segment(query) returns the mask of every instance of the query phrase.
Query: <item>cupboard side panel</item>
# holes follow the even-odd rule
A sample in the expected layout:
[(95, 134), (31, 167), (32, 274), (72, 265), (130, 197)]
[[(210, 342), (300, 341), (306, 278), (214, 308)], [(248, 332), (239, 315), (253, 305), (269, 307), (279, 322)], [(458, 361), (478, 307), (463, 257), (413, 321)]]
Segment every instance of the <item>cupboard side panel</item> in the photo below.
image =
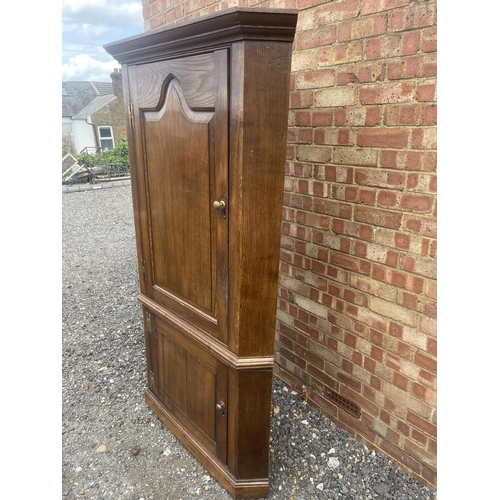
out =
[(237, 260), (233, 269), (232, 279), (237, 285), (238, 303), (233, 310), (237, 317), (236, 329), (238, 333), (237, 354), (241, 356), (272, 355), (273, 351), (277, 298), (282, 207), (285, 169), (291, 54), (291, 45), (277, 42), (262, 44), (255, 42), (245, 42), (240, 45), (233, 77), (234, 85), (231, 120), (231, 131), (236, 133), (238, 139), (233, 142), (231, 188), (239, 209), (238, 218), (231, 220), (231, 256), (235, 255)]
[(270, 389), (272, 382), (272, 370), (261, 370), (257, 371), (238, 371), (237, 375), (238, 383), (238, 404), (235, 422), (236, 458), (233, 462), (236, 466), (235, 474), (237, 478), (253, 479), (268, 478), (269, 470), (269, 447), (270, 427), (271, 393)]
[[(147, 201), (145, 191), (145, 179), (144, 164), (142, 160), (143, 153), (142, 148), (142, 142), (140, 138), (140, 131), (137, 126), (139, 119), (138, 107), (134, 106), (132, 113), (133, 122), (135, 126), (132, 128), (130, 120), (127, 118), (127, 133), (129, 153), (131, 185), (137, 253), (139, 283), (140, 281), (140, 291), (145, 294), (150, 293), (150, 285), (148, 282), (148, 271), (145, 267), (143, 273), (143, 262), (149, 254), (148, 235), (148, 224)], [(129, 111), (128, 107), (129, 103), (134, 103), (137, 99), (136, 66), (125, 66), (122, 70), (123, 85), (124, 93), (125, 115), (129, 117)]]

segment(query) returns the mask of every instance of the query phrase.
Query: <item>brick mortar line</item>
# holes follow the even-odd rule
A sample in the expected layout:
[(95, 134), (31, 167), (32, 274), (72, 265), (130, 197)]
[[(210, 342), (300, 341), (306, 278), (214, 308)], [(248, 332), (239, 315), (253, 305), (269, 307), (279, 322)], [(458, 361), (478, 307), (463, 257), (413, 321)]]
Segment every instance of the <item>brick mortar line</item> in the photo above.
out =
[[(326, 305), (314, 301), (319, 305), (331, 311), (349, 318), (354, 319), (368, 328), (378, 331), (382, 334), (396, 339), (400, 342), (415, 349), (415, 356), (419, 351), (437, 359), (437, 356), (427, 350), (410, 343), (402, 338), (396, 337), (388, 332), (384, 332), (373, 326), (354, 316), (349, 315), (346, 311), (339, 311)], [(397, 320), (375, 311), (368, 306), (360, 306), (343, 298), (337, 298), (346, 304), (350, 304), (356, 307), (364, 307), (374, 314), (388, 320), (388, 322), (396, 322)], [(413, 330), (427, 339), (434, 338), (433, 336), (424, 332), (418, 326), (412, 326), (404, 325)], [(321, 318), (296, 304), (296, 303), (280, 297), (281, 300), (302, 310), (319, 320)], [(414, 312), (418, 315), (433, 318), (427, 314), (411, 309), (404, 305), (398, 304), (401, 307)], [(292, 292), (296, 295), (309, 300), (313, 300), (297, 292)], [(285, 311), (281, 311), (292, 318), (297, 319), (290, 313)], [(372, 296), (370, 297), (381, 298), (375, 295), (364, 292)], [(316, 329), (316, 327), (308, 322), (308, 326)], [(326, 321), (330, 324), (334, 324), (327, 317)], [(352, 334), (362, 338), (358, 333), (352, 332)], [(287, 289), (280, 285), (280, 289), (287, 290)], [(373, 341), (368, 340), (366, 341), (374, 345)], [(433, 371), (425, 368), (429, 372), (434, 373)], [(340, 329), (347, 331), (344, 327)], [(336, 296), (327, 294), (335, 298)], [(324, 333), (328, 335), (325, 331)]]
[[(351, 273), (353, 276), (371, 280), (389, 287), (396, 292), (401, 291), (420, 297), (428, 298), (432, 303), (437, 303), (436, 299), (424, 291), (420, 292), (416, 292), (381, 280), (371, 275), (360, 274), (354, 271), (346, 271)], [(286, 262), (287, 265), (293, 268), (307, 272), (331, 282), (339, 283), (346, 289), (348, 289), (359, 294), (366, 294), (376, 298), (388, 300), (369, 292), (359, 289), (349, 283), (348, 284), (342, 283), (332, 278), (319, 273), (315, 271), (311, 268), (307, 269), (293, 263)], [(423, 277), (405, 270), (393, 267), (381, 262), (375, 261), (371, 261), (367, 259), (355, 256), (368, 262), (374, 262), (387, 269), (395, 270), (413, 277), (421, 278), (423, 281), (423, 291), (429, 283), (437, 283), (437, 278)], [(291, 276), (280, 271), (280, 275), (291, 278), (316, 290), (321, 294), (325, 294), (329, 296), (336, 297), (331, 294)], [(422, 311), (416, 310), (402, 304), (397, 304), (406, 309), (420, 313), (428, 317), (434, 318), (434, 317)], [(334, 265), (311, 257), (303, 256), (305, 258), (319, 262), (325, 265)], [(340, 253), (351, 256), (351, 253), (345, 252)], [(359, 305), (344, 299), (347, 302), (355, 305)], [(293, 255), (297, 255), (297, 252), (289, 252)], [(319, 305), (327, 306), (318, 302)]]
[[(316, 215), (365, 225), (375, 229), (379, 228), (383, 230), (395, 231), (399, 233), (418, 236), (429, 239), (433, 242), (437, 241), (437, 237), (426, 236), (417, 234), (405, 229), (402, 220), (399, 228), (392, 228), (373, 224), (369, 222), (365, 222), (356, 220), (351, 217), (350, 219), (310, 211), (303, 209), (298, 210)], [(405, 215), (414, 216), (431, 221), (437, 221), (436, 217), (428, 212), (424, 213), (420, 212), (402, 212), (401, 210), (363, 204), (337, 200), (330, 198), (324, 198), (330, 201), (353, 205), (360, 208), (375, 209), (392, 213)], [(324, 229), (318, 228), (295, 221), (283, 220), (281, 221), (292, 223), (306, 229), (317, 230), (325, 232), (332, 232), (332, 234), (339, 234), (330, 229)], [(314, 244), (314, 241), (300, 239), (290, 235), (285, 235), (301, 241), (307, 241)], [(405, 250), (398, 247), (387, 246), (387, 248), (403, 251)], [(366, 240), (359, 239), (362, 242), (372, 243)], [(436, 205), (436, 199), (433, 205), (433, 211)], [(293, 207), (286, 208), (297, 210)], [(423, 255), (419, 254), (422, 257), (430, 257)], [(324, 247), (329, 249), (336, 250), (329, 247)], [(409, 194), (403, 190), (402, 193)], [(348, 234), (346, 237), (350, 237)]]
[[(386, 207), (378, 205), (371, 205), (348, 201), (340, 200), (332, 198), (318, 198), (321, 200), (326, 200), (362, 208), (375, 209), (388, 212), (406, 215), (413, 215), (428, 219), (433, 222), (437, 218), (431, 214), (433, 212), (436, 206), (436, 199), (431, 210), (427, 212), (407, 212), (397, 208)], [(298, 209), (294, 207), (286, 206), (287, 208), (309, 213), (316, 216), (326, 217), (367, 225), (374, 228), (378, 228), (390, 230), (410, 235), (415, 234), (401, 227), (397, 229), (380, 226), (366, 222), (358, 221), (352, 218), (348, 219), (319, 212), (316, 212), (305, 209)], [(387, 191), (404, 194), (410, 194), (423, 195), (436, 198), (438, 197), (434, 194), (428, 194), (428, 193), (394, 190), (387, 189)], [(326, 232), (333, 230), (319, 228), (294, 221), (293, 223), (305, 228), (315, 229)], [(423, 236), (432, 240), (437, 240), (437, 237)], [(287, 193), (298, 194), (294, 191), (287, 191)], [(387, 247), (390, 248), (399, 248), (397, 247)], [(333, 232), (333, 234), (339, 234), (334, 232)]]

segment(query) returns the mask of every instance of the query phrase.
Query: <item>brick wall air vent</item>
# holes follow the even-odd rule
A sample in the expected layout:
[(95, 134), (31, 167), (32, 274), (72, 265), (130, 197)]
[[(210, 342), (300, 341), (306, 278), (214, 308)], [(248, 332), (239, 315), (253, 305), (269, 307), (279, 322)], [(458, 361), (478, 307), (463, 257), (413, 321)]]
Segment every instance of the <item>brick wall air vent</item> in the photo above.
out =
[(324, 396), (330, 401), (348, 413), (359, 419), (361, 414), (361, 410), (360, 407), (343, 396), (336, 392), (326, 387), (324, 391)]

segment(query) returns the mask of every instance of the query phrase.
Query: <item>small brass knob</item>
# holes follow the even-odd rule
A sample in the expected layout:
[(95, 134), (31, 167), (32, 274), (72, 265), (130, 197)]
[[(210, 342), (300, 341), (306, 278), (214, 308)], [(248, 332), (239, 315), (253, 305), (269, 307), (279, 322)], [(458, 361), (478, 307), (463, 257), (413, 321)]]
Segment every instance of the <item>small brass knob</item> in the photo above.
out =
[(216, 210), (220, 210), (225, 208), (226, 205), (224, 200), (219, 200), (221, 201), (215, 201), (213, 202), (213, 206)]
[(219, 411), (223, 411), (225, 408), (225, 403), (222, 401), (220, 401), (220, 402), (216, 404), (216, 409)]

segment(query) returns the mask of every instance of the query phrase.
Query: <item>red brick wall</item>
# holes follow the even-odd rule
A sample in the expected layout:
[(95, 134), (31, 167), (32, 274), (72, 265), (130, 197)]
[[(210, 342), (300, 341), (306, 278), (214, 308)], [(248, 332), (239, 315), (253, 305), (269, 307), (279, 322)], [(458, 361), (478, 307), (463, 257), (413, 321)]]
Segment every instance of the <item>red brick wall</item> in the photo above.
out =
[[(436, 84), (436, 2), (419, 0), (280, 0), (272, 1), (246, 0), (143, 0), (145, 30), (238, 5), (248, 7), (296, 8), (300, 10), (292, 63), (288, 148), (283, 212), (281, 268), (276, 339), (276, 374), (300, 392), (305, 384), (309, 401), (371, 448), (381, 450), (429, 486), (436, 485)], [(360, 420), (338, 408), (323, 396), (327, 386), (361, 407)]]

